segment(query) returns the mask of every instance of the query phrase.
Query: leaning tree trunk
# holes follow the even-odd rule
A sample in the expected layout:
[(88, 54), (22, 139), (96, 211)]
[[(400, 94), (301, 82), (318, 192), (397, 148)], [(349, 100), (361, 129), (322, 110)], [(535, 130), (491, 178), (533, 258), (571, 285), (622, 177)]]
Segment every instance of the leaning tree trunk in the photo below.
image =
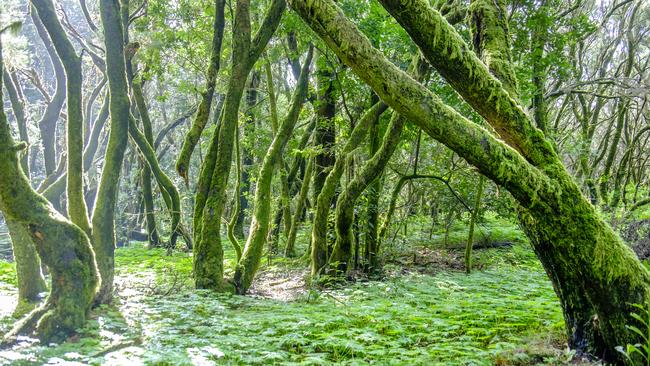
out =
[(487, 177), (508, 190), (522, 207), (522, 220), (535, 250), (550, 278), (563, 307), (571, 346), (615, 362), (622, 362), (615, 348), (620, 345), (639, 343), (640, 339), (626, 325), (641, 326), (629, 313), (634, 312), (633, 303), (646, 304), (650, 299), (650, 273), (643, 267), (634, 254), (599, 216), (567, 172), (549, 143), (521, 107), (462, 40), (461, 36), (424, 0), (381, 0), (382, 4), (404, 27), (429, 61), (485, 120), (495, 128), (500, 138), (473, 123), (446, 105), (425, 87), (409, 78), (381, 54), (331, 0), (295, 1), (290, 4), (333, 51), (389, 105), (422, 128), (425, 132), (457, 153)]
[(123, 37), (124, 32), (120, 15), (120, 6), (117, 0), (100, 0), (100, 10), (104, 33), (106, 56), (106, 70), (109, 82), (110, 98), (109, 107), (111, 122), (110, 134), (106, 150), (103, 169), (92, 219), (93, 238), (92, 242), (96, 255), (102, 282), (97, 298), (98, 303), (108, 303), (112, 298), (114, 271), (115, 227), (115, 210), (117, 201), (122, 164), (128, 140), (129, 116), (129, 99), (124, 52)]
[(234, 278), (235, 288), (238, 293), (243, 294), (250, 288), (262, 256), (262, 251), (266, 242), (270, 226), (271, 198), (271, 185), (274, 171), (284, 149), (292, 134), (294, 127), (298, 120), (307, 95), (309, 71), (314, 47), (310, 47), (307, 58), (304, 63), (298, 83), (292, 99), (290, 110), (280, 126), (264, 158), (258, 175), (254, 205), (255, 206), (248, 238), (240, 260), (236, 268)]
[[(26, 119), (23, 101), (21, 99), (20, 85), (12, 79), (12, 74), (13, 74), (15, 78), (15, 73), (10, 74), (6, 69), (3, 73), (5, 87), (7, 91), (12, 108), (14, 117), (17, 123), (20, 141), (23, 141), (29, 145), (29, 139)], [(29, 162), (29, 155), (26, 151), (20, 158), (22, 170), (28, 178), (30, 177)]]
[[(344, 275), (350, 267), (349, 263), (352, 253), (352, 245), (355, 239), (351, 230), (354, 213), (354, 204), (366, 188), (380, 176), (400, 142), (405, 119), (397, 113), (393, 113), (379, 149), (366, 163), (361, 170), (345, 188), (336, 202), (336, 215), (335, 219), (336, 231), (336, 241), (329, 262), (338, 274)], [(410, 74), (417, 80), (423, 80), (429, 67), (420, 54), (416, 54), (410, 66)]]
[[(0, 108), (0, 186), (0, 209), (8, 220), (22, 226), (32, 241), (40, 257), (51, 273), (51, 291), (46, 301), (15, 326), (5, 337), (5, 342), (14, 340), (16, 336), (35, 329), (38, 336), (46, 345), (50, 342), (59, 342), (84, 325), (93, 302), (99, 279), (97, 273), (94, 255), (87, 236), (83, 231), (53, 210), (46, 199), (36, 193), (31, 187), (27, 178), (21, 170), (17, 153), (26, 147), (25, 143), (15, 143), (3, 109)], [(2, 47), (0, 42), (0, 74), (3, 70), (2, 57)], [(2, 89), (0, 80), (0, 105), (2, 100)]]
[(378, 119), (381, 115), (388, 107), (384, 102), (377, 102), (360, 119), (351, 133), (332, 169), (327, 176), (315, 201), (315, 206), (311, 237), (311, 276), (318, 276), (327, 263), (328, 257), (327, 228), (331, 202), (334, 196), (341, 177), (344, 171), (345, 157), (362, 143), (369, 131), (373, 122)]
[[(152, 187), (152, 174), (150, 166), (143, 166), (141, 175), (143, 200), (144, 206), (144, 211), (149, 247), (159, 247), (161, 243), (159, 238), (154, 210), (155, 208)], [(144, 135), (148, 144), (153, 147), (153, 139), (152, 124), (148, 113), (148, 109), (144, 98), (143, 87), (143, 80), (132, 80), (132, 88), (133, 98), (137, 107), (143, 127)]]

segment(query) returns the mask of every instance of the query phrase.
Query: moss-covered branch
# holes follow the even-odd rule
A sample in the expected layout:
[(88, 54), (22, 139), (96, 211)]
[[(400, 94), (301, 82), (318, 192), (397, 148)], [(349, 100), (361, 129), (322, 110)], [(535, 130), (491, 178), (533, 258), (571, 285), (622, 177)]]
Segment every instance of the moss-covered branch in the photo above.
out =
[(188, 171), (190, 164), (190, 159), (193, 151), (200, 138), (203, 131), (207, 123), (213, 99), (217, 75), (220, 69), (221, 51), (225, 22), (225, 13), (224, 15), (225, 0), (215, 0), (215, 16), (213, 26), (213, 31), (212, 48), (209, 66), (206, 77), (206, 87), (201, 96), (201, 101), (191, 127), (187, 133), (176, 163), (176, 169), (180, 176), (184, 178), (187, 184), (189, 178)]
[[(614, 347), (624, 344), (634, 344), (639, 340), (625, 325), (637, 323), (629, 314), (633, 311), (629, 303), (646, 303), (650, 298), (650, 274), (607, 224), (603, 222), (554, 154), (541, 156), (545, 143), (538, 130), (531, 130), (532, 122), (520, 120), (520, 108), (505, 110), (500, 102), (516, 103), (491, 75), (469, 83), (450, 83), (464, 96), (476, 88), (494, 96), (482, 99), (478, 110), (506, 113), (503, 124), (494, 124), (506, 131), (505, 140), (511, 143), (519, 140), (518, 150), (530, 153), (525, 157), (484, 129), (471, 122), (446, 105), (436, 96), (397, 68), (382, 55), (331, 0), (290, 1), (291, 6), (340, 58), (388, 104), (433, 137), (460, 155), (487, 177), (508, 190), (522, 207), (522, 220), (536, 252), (553, 283), (563, 306), (571, 347), (578, 347), (613, 361), (619, 357)], [(435, 55), (438, 59), (434, 67), (442, 69), (459, 66), (469, 53), (459, 37), (456, 42), (455, 31), (439, 21), (440, 16), (421, 0), (409, 0), (390, 9), (398, 19), (412, 17), (435, 31), (421, 30), (414, 20), (410, 19), (406, 28), (417, 43), (446, 43)], [(475, 76), (476, 69), (468, 70), (459, 69), (456, 77), (462, 79)], [(484, 117), (491, 122), (498, 122), (499, 113), (486, 113)], [(598, 330), (592, 329), (594, 316), (598, 318)], [(483, 66), (481, 74), (490, 72)], [(482, 65), (477, 59), (471, 65)], [(533, 166), (530, 162), (538, 163), (540, 167)]]

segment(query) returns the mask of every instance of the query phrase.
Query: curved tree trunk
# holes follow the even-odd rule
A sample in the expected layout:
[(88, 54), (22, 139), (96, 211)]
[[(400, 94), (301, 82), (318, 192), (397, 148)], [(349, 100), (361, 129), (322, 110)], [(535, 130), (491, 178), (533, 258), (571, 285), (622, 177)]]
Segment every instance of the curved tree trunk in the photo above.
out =
[[(361, 170), (345, 188), (336, 202), (336, 216), (335, 220), (336, 230), (336, 242), (329, 260), (330, 265), (335, 266), (338, 274), (344, 275), (350, 269), (349, 262), (351, 258), (354, 238), (351, 228), (353, 220), (354, 204), (366, 188), (380, 176), (397, 147), (401, 139), (401, 133), (406, 120), (397, 113), (393, 113), (380, 147), (370, 160), (368, 160)], [(410, 66), (410, 73), (417, 80), (422, 80), (427, 72), (428, 66), (419, 53), (414, 58)]]
[[(17, 125), (20, 140), (23, 141), (29, 145), (29, 138), (27, 128), (27, 122), (23, 102), (20, 97), (20, 93), (19, 91), (20, 85), (14, 83), (14, 80), (9, 72), (6, 69), (3, 73), (4, 81), (4, 85), (7, 91)], [(29, 155), (27, 151), (24, 151), (20, 159), (21, 166), (25, 174), (28, 178), (30, 177), (29, 162)]]
[(425, 132), (459, 154), (488, 178), (507, 189), (522, 207), (522, 220), (535, 250), (550, 278), (563, 307), (571, 346), (613, 362), (622, 362), (615, 346), (638, 343), (639, 338), (625, 326), (639, 324), (631, 315), (633, 303), (645, 304), (650, 298), (650, 273), (643, 267), (634, 254), (598, 215), (561, 163), (551, 146), (518, 104), (468, 48), (454, 29), (423, 0), (379, 0), (404, 27), (429, 61), (450, 83), (499, 133), (501, 140), (457, 113), (424, 87), (410, 79), (376, 50), (331, 0), (302, 1), (294, 0), (291, 5), (332, 50), (389, 105), (422, 128)]
[(12, 241), (12, 250), (16, 266), (16, 273), (18, 288), (18, 296), (19, 302), (14, 314), (22, 315), (23, 309), (40, 300), (39, 295), (47, 290), (45, 282), (41, 270), (41, 261), (38, 255), (28, 227), (10, 218), (6, 218), (6, 222)]
[(232, 153), (234, 145), (234, 134), (238, 124), (239, 107), (248, 75), (278, 26), (286, 5), (285, 0), (273, 0), (255, 37), (251, 38), (249, 6), (249, 0), (238, 0), (234, 18), (232, 51), (233, 64), (223, 111), (223, 117), (219, 127), (213, 135), (207, 156), (203, 164), (195, 201), (194, 217), (195, 245), (193, 263), (196, 287), (224, 291), (232, 290), (231, 286), (223, 281), (223, 249), (220, 236), (222, 215), (226, 199), (226, 187), (232, 163)]
[[(5, 337), (4, 342), (13, 342), (16, 336), (30, 331), (35, 328), (38, 336), (45, 343), (61, 341), (84, 324), (93, 301), (99, 279), (97, 273), (94, 256), (86, 234), (80, 229), (53, 210), (46, 200), (32, 189), (27, 178), (22, 172), (16, 153), (27, 146), (23, 143), (15, 144), (3, 109), (0, 108), (0, 158), (2, 175), (0, 173), (0, 209), (8, 220), (22, 226), (32, 241), (43, 263), (49, 268), (52, 278), (51, 291), (46, 301), (15, 326)], [(0, 73), (3, 69), (2, 56), (2, 47), (0, 41)], [(0, 82), (0, 101), (2, 101), (2, 88)]]
[(311, 276), (318, 276), (327, 263), (328, 256), (327, 247), (327, 226), (331, 203), (338, 185), (341, 177), (344, 171), (345, 157), (359, 145), (367, 135), (372, 123), (377, 120), (388, 107), (384, 102), (378, 102), (367, 111), (358, 122), (349, 137), (341, 152), (341, 156), (335, 163), (332, 169), (327, 176), (320, 192), (317, 196), (311, 235)]
[(285, 256), (290, 257), (295, 257), (295, 250), (294, 248), (297, 235), (297, 232), (303, 212), (303, 207), (308, 195), (313, 168), (313, 159), (310, 158), (305, 169), (305, 175), (302, 182), (301, 189), (296, 201), (296, 205), (293, 217), (291, 221), (290, 227), (287, 239), (287, 242), (285, 250)]
[(54, 72), (56, 83), (55, 93), (47, 104), (45, 111), (38, 124), (41, 136), (41, 141), (43, 152), (43, 156), (46, 176), (52, 175), (56, 168), (56, 153), (55, 148), (56, 126), (65, 100), (66, 94), (65, 86), (66, 82), (65, 73), (62, 63), (53, 47), (52, 42), (36, 11), (31, 11), (31, 18), (39, 36), (43, 42), (49, 57)]
[[(154, 210), (155, 210), (152, 188), (151, 168), (148, 165), (143, 167), (141, 176), (142, 186), (142, 190), (144, 205), (144, 212), (147, 230), (149, 247), (160, 247), (160, 239), (158, 235)], [(143, 94), (143, 81), (137, 80), (132, 83), (132, 92), (142, 123), (145, 137), (150, 146), (154, 146), (152, 126), (148, 111)]]

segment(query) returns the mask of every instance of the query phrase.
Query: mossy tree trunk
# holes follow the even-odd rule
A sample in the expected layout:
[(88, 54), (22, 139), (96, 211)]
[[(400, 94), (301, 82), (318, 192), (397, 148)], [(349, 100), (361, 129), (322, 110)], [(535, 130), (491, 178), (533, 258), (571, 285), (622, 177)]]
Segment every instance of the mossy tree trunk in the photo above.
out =
[(102, 21), (106, 54), (106, 70), (108, 78), (110, 103), (109, 108), (111, 121), (109, 139), (92, 219), (93, 236), (92, 241), (102, 282), (97, 298), (97, 303), (106, 303), (111, 301), (113, 289), (115, 236), (115, 211), (118, 195), (122, 164), (128, 140), (129, 118), (130, 109), (123, 39), (124, 35), (120, 12), (120, 3), (116, 0), (100, 0), (100, 13)]
[(41, 21), (47, 31), (64, 68), (66, 77), (67, 135), (66, 145), (67, 149), (67, 211), (72, 222), (90, 235), (90, 226), (84, 197), (83, 176), (83, 159), (84, 133), (82, 90), (82, 76), (81, 57), (77, 55), (74, 48), (57, 17), (53, 2), (49, 0), (31, 0), (32, 4), (36, 10)]
[(258, 174), (256, 187), (253, 216), (247, 241), (240, 260), (237, 265), (234, 277), (235, 288), (238, 293), (243, 294), (250, 288), (261, 259), (264, 246), (269, 232), (271, 219), (271, 186), (273, 175), (285, 146), (291, 137), (294, 127), (298, 120), (307, 95), (308, 88), (309, 70), (313, 53), (313, 47), (310, 47), (307, 58), (304, 63), (298, 83), (292, 99), (290, 108), (288, 113), (279, 127), (263, 160)]
[(327, 235), (328, 221), (331, 203), (334, 196), (341, 177), (344, 171), (346, 156), (360, 145), (366, 137), (372, 125), (388, 107), (384, 102), (377, 102), (365, 113), (355, 126), (342, 150), (339, 157), (328, 174), (316, 199), (311, 237), (311, 277), (318, 276), (326, 265), (328, 260)]
[[(255, 137), (256, 123), (254, 109), (258, 102), (258, 89), (260, 82), (260, 75), (259, 71), (253, 71), (250, 77), (249, 83), (245, 95), (245, 108), (243, 130), (243, 135), (247, 144), (241, 144), (241, 179), (239, 201), (239, 208), (235, 229), (235, 234), (240, 238), (244, 238), (244, 227), (246, 216), (246, 212), (249, 207), (248, 196), (252, 194), (250, 175), (250, 171), (254, 163), (254, 156), (249, 146), (253, 147), (249, 144), (257, 139)], [(272, 113), (271, 121), (275, 121), (276, 115)]]
[(215, 0), (215, 16), (213, 26), (213, 33), (211, 57), (206, 77), (206, 87), (201, 96), (201, 101), (198, 108), (190, 130), (186, 135), (179, 155), (176, 164), (176, 169), (180, 176), (184, 178), (187, 184), (189, 179), (189, 175), (190, 158), (195, 147), (198, 143), (202, 133), (207, 123), (209, 116), (215, 89), (216, 79), (220, 68), (222, 43), (225, 24), (225, 16), (224, 9), (226, 0)]
[(226, 188), (231, 166), (235, 132), (238, 125), (239, 108), (248, 75), (280, 23), (286, 4), (284, 0), (273, 0), (256, 35), (251, 39), (250, 0), (238, 0), (234, 17), (232, 51), (233, 66), (229, 82), (220, 126), (214, 132), (206, 158), (202, 166), (195, 201), (194, 216), (195, 243), (193, 264), (196, 287), (230, 292), (233, 288), (223, 280), (223, 249), (220, 236), (222, 215), (226, 199)]
[(638, 343), (639, 338), (625, 326), (639, 324), (631, 315), (633, 303), (646, 304), (650, 298), (650, 273), (643, 267), (634, 254), (599, 216), (569, 175), (550, 145), (523, 110), (445, 20), (423, 0), (380, 0), (384, 6), (406, 30), (422, 51), (426, 58), (497, 132), (500, 138), (470, 121), (445, 104), (422, 85), (409, 78), (377, 51), (331, 0), (302, 1), (294, 0), (291, 5), (316, 33), (320, 35), (331, 49), (390, 106), (423, 129), (428, 134), (460, 155), (487, 177), (508, 190), (522, 207), (522, 222), (537, 254), (554, 286), (564, 311), (570, 346), (613, 362), (622, 362), (615, 346)]
[(291, 222), (287, 239), (287, 243), (285, 249), (285, 256), (290, 257), (295, 257), (295, 243), (300, 220), (303, 214), (303, 210), (309, 191), (313, 169), (313, 158), (309, 158), (306, 168), (299, 195), (297, 196), (295, 208), (293, 216), (290, 222)]
[(471, 213), (469, 225), (468, 230), (468, 234), (465, 251), (465, 256), (464, 260), (465, 264), (465, 271), (467, 274), (471, 273), (472, 265), (472, 252), (474, 240), (474, 232), (476, 223), (479, 216), (480, 211), (481, 207), (481, 201), (484, 189), (485, 183), (485, 178), (481, 175), (479, 179), (478, 185), (475, 194), (475, 200), (472, 213)]
[(41, 271), (41, 261), (38, 255), (28, 227), (11, 218), (7, 217), (6, 222), (10, 235), (12, 243), (12, 250), (16, 266), (16, 273), (18, 289), (18, 296), (19, 302), (15, 313), (20, 316), (23, 308), (27, 308), (31, 304), (40, 301), (39, 294), (47, 290), (44, 278)]
[[(92, 305), (99, 279), (97, 272), (94, 255), (87, 236), (82, 230), (54, 211), (45, 198), (37, 194), (31, 187), (27, 178), (20, 167), (17, 152), (27, 147), (24, 143), (15, 144), (3, 109), (0, 109), (0, 161), (2, 174), (0, 174), (0, 209), (8, 220), (20, 226), (30, 238), (43, 262), (49, 269), (51, 276), (51, 291), (46, 301), (15, 325), (14, 329), (5, 335), (4, 342), (13, 342), (16, 336), (35, 330), (40, 339), (46, 344), (50, 342), (59, 342), (84, 325), (89, 311)], [(2, 55), (2, 46), (0, 41), (0, 74), (3, 70)], [(0, 81), (0, 105), (2, 100), (2, 86)]]
[[(152, 175), (150, 167), (147, 165), (142, 168), (141, 178), (145, 220), (148, 237), (149, 247), (155, 248), (160, 246), (160, 239), (158, 233), (155, 215), (155, 209), (152, 186)], [(149, 117), (148, 111), (144, 97), (143, 88), (144, 81), (140, 80), (132, 81), (132, 88), (133, 98), (137, 107), (143, 127), (144, 135), (148, 143), (152, 146), (154, 142), (151, 121)]]
[[(380, 176), (396, 149), (401, 139), (401, 134), (406, 120), (397, 113), (393, 113), (378, 150), (364, 165), (351, 182), (346, 186), (337, 199), (335, 223), (336, 233), (336, 241), (329, 262), (336, 270), (336, 274), (345, 275), (350, 268), (350, 262), (354, 240), (355, 240), (352, 229), (352, 224), (354, 217), (354, 204), (367, 187)], [(426, 62), (418, 53), (414, 58), (410, 66), (410, 73), (417, 80), (423, 80), (428, 69)]]
[(317, 120), (314, 132), (313, 145), (320, 150), (314, 161), (313, 193), (314, 201), (315, 203), (319, 195), (331, 168), (335, 163), (336, 158), (334, 148), (336, 141), (336, 133), (334, 121), (336, 114), (336, 108), (335, 77), (334, 72), (325, 55), (319, 55), (316, 62), (316, 68), (317, 100), (315, 103)]
[[(383, 187), (383, 183), (381, 178), (374, 180), (368, 187), (366, 191), (366, 223), (364, 243), (364, 271), (369, 274), (373, 274), (377, 273), (379, 269), (378, 255), (379, 244), (378, 237), (379, 209), (380, 193)], [(380, 128), (380, 120), (378, 117), (372, 124), (370, 131), (370, 140), (368, 148), (369, 156), (375, 156), (381, 145), (381, 140), (379, 132)], [(372, 104), (376, 103), (379, 99), (373, 91), (371, 99)], [(357, 249), (356, 256), (359, 254)]]

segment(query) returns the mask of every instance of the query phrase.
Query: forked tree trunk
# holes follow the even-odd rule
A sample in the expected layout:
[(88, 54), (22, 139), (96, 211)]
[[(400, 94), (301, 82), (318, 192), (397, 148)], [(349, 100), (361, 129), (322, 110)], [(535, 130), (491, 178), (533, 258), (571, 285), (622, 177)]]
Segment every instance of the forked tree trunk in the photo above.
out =
[(187, 183), (189, 179), (189, 173), (190, 159), (193, 151), (199, 140), (208, 120), (214, 94), (216, 80), (220, 67), (222, 42), (225, 23), (225, 15), (224, 10), (225, 4), (225, 0), (215, 0), (215, 16), (213, 26), (213, 33), (211, 57), (206, 79), (206, 89), (202, 92), (201, 99), (198, 109), (190, 130), (186, 135), (178, 158), (176, 164), (176, 169), (179, 174)]
[(81, 61), (57, 17), (52, 0), (32, 0), (32, 4), (37, 11), (40, 19), (47, 31), (64, 68), (66, 76), (67, 136), (66, 144), (67, 148), (67, 208), (69, 216), (72, 222), (90, 235), (91, 231), (84, 198), (83, 175), (83, 150), (84, 142), (83, 133), (84, 129), (82, 99), (82, 70)]
[[(8, 220), (22, 227), (31, 240), (44, 264), (49, 268), (51, 275), (51, 291), (46, 301), (15, 325), (14, 329), (5, 335), (4, 342), (13, 342), (17, 335), (29, 332), (34, 329), (41, 340), (46, 344), (50, 342), (60, 342), (73, 332), (84, 325), (95, 295), (99, 278), (97, 272), (94, 255), (86, 235), (83, 231), (53, 210), (46, 199), (36, 193), (31, 187), (27, 178), (21, 170), (17, 152), (27, 147), (24, 143), (15, 144), (3, 109), (0, 108), (0, 190), (0, 209)], [(2, 55), (2, 46), (0, 41), (0, 74), (3, 70)], [(2, 89), (0, 81), (0, 105), (2, 100)]]
[(247, 241), (234, 275), (235, 288), (238, 293), (243, 294), (250, 288), (262, 257), (262, 252), (268, 236), (270, 225), (271, 201), (271, 185), (274, 171), (284, 149), (292, 134), (294, 127), (298, 120), (307, 95), (309, 71), (314, 47), (310, 47), (306, 60), (303, 66), (300, 78), (292, 99), (290, 110), (280, 126), (264, 158), (258, 174), (254, 204), (254, 211)]
[(239, 107), (245, 87), (247, 76), (278, 26), (286, 5), (285, 0), (273, 0), (256, 35), (251, 39), (249, 0), (238, 0), (234, 18), (232, 53), (233, 63), (220, 126), (213, 134), (208, 153), (201, 169), (195, 202), (194, 215), (195, 244), (193, 262), (196, 287), (224, 291), (233, 291), (231, 284), (225, 282), (223, 276), (223, 248), (220, 239), (222, 216), (226, 199), (226, 188), (232, 162), (232, 153), (234, 145), (234, 134), (238, 124)]

